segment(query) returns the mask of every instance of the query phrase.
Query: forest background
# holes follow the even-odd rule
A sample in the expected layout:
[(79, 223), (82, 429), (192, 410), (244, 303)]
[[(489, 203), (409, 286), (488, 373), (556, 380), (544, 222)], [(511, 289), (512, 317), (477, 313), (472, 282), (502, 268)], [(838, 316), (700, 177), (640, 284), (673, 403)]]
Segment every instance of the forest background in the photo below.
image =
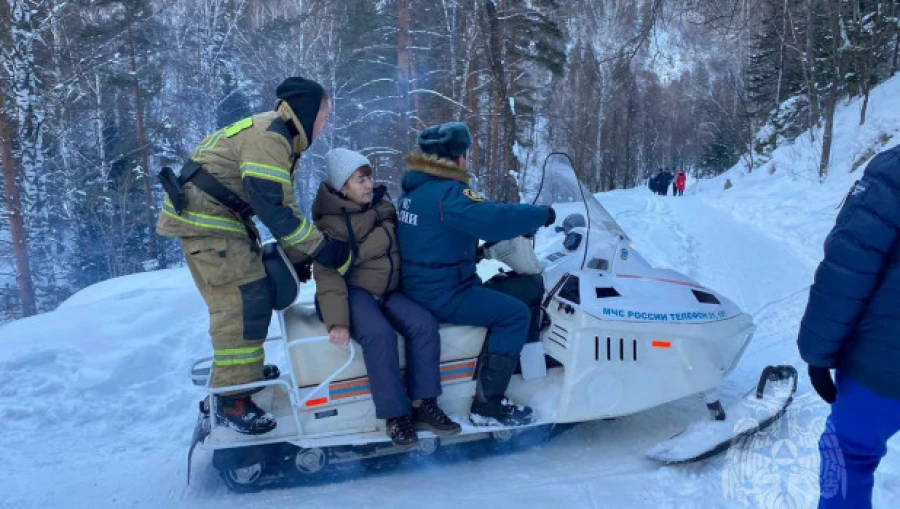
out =
[[(180, 166), (198, 142), (214, 130), (274, 105), (274, 88), (287, 76), (300, 75), (320, 81), (333, 96), (334, 110), (327, 130), (300, 162), (296, 186), (298, 202), (306, 212), (323, 174), (322, 156), (332, 147), (350, 147), (370, 157), (377, 176), (396, 198), (406, 155), (422, 127), (455, 119), (469, 124), (475, 138), (470, 164), (479, 190), (494, 200), (517, 201), (533, 193), (543, 157), (552, 149), (570, 153), (581, 179), (595, 192), (643, 185), (659, 167), (682, 168), (697, 177), (712, 176), (740, 164), (750, 171), (764, 163), (773, 149), (809, 128), (818, 149), (818, 178), (828, 178), (835, 106), (841, 101), (862, 95), (898, 71), (900, 1), (815, 0), (0, 0), (0, 192), (0, 322), (50, 310), (79, 289), (109, 278), (176, 265), (181, 261), (177, 243), (153, 233), (163, 193), (155, 178), (162, 165)], [(858, 122), (865, 124), (868, 101), (864, 99)]]

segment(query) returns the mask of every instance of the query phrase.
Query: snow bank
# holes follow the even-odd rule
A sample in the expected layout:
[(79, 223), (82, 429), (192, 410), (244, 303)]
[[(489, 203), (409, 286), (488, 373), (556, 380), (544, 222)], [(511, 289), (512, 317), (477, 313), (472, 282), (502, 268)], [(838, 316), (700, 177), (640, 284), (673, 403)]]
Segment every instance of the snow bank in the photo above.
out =
[[(700, 181), (687, 187), (686, 194), (694, 194), (735, 217), (785, 239), (799, 257), (817, 265), (822, 256), (822, 244), (833, 223), (843, 198), (862, 173), (867, 163), (879, 152), (900, 144), (900, 74), (873, 89), (870, 97), (866, 125), (858, 126), (862, 98), (841, 102), (836, 110), (831, 162), (827, 177), (820, 182), (818, 169), (822, 151), (822, 128), (815, 130), (814, 141), (806, 131), (795, 139), (776, 148), (770, 160), (749, 173), (743, 161), (716, 178)], [(732, 188), (725, 190), (725, 181), (730, 181)]]

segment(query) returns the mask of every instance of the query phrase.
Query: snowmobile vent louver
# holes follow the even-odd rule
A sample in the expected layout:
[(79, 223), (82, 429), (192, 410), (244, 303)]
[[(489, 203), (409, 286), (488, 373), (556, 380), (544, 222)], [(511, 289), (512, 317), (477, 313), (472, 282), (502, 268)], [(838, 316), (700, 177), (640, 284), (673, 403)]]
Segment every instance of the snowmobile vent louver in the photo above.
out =
[(562, 327), (555, 323), (550, 333), (549, 339), (563, 348), (567, 348), (568, 340), (568, 331)]
[[(638, 359), (638, 340), (633, 338), (630, 342), (620, 337), (617, 341), (610, 337), (606, 337), (606, 361), (612, 361), (617, 358), (620, 362), (628, 359), (636, 362)], [(595, 361), (601, 361), (601, 337), (595, 337)]]

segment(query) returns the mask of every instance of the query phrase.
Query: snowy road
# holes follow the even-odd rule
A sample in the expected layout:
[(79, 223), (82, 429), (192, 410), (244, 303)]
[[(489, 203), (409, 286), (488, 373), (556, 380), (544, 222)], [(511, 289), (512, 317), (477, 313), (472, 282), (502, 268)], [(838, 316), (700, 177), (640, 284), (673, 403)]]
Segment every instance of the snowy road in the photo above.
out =
[[(775, 442), (789, 445), (790, 456), (765, 467), (781, 475), (748, 481), (759, 463), (726, 454), (703, 464), (684, 467), (661, 467), (643, 458), (643, 451), (706, 412), (701, 401), (693, 397), (636, 416), (580, 425), (549, 442), (523, 451), (499, 455), (475, 455), (440, 465), (406, 466), (367, 475), (353, 473), (345, 480), (325, 485), (288, 488), (241, 496), (228, 493), (203, 453), (197, 459), (194, 483), (186, 488), (184, 462), (198, 393), (189, 386), (184, 370), (191, 359), (204, 353), (203, 325), (183, 316), (171, 322), (163, 333), (141, 336), (144, 313), (117, 321), (119, 339), (104, 346), (127, 353), (98, 352), (106, 364), (92, 365), (88, 354), (91, 345), (66, 346), (64, 326), (44, 327), (41, 322), (83, 319), (86, 312), (103, 321), (124, 299), (111, 291), (107, 298), (1, 329), (4, 337), (30, 333), (29, 341), (16, 341), (11, 352), (0, 354), (0, 418), (12, 423), (0, 447), (4, 492), (2, 507), (115, 507), (278, 508), (375, 507), (482, 508), (562, 507), (583, 508), (616, 507), (690, 508), (697, 507), (813, 507), (818, 459), (814, 447), (825, 416), (826, 406), (810, 395), (809, 383), (801, 381), (798, 402), (764, 446), (768, 452)], [(738, 218), (730, 216), (698, 196), (660, 197), (640, 189), (605, 194), (599, 197), (632, 238), (635, 246), (653, 265), (673, 268), (724, 294), (755, 316), (759, 329), (754, 342), (723, 389), (723, 401), (737, 399), (753, 385), (765, 364), (799, 363), (794, 340), (815, 266), (775, 237)], [(152, 307), (202, 312), (185, 271), (174, 271), (183, 280), (178, 291), (145, 290), (147, 295), (131, 296), (134, 306), (149, 313)], [(900, 456), (896, 442), (877, 480), (876, 507), (900, 507)], [(99, 365), (124, 370), (119, 375), (130, 376), (131, 389), (82, 391), (73, 387)], [(129, 354), (171, 370), (172, 376), (155, 377), (127, 370)], [(19, 381), (30, 379), (45, 390), (15, 388)], [(86, 327), (78, 337), (103, 336), (103, 331)], [(82, 369), (67, 361), (71, 356), (84, 362)], [(18, 404), (15, 394), (35, 396)], [(155, 407), (150, 411), (141, 407), (143, 398)], [(794, 505), (778, 505), (777, 501), (792, 500)], [(52, 368), (66, 373), (43, 374)], [(112, 421), (97, 425), (108, 414)], [(30, 348), (46, 352), (36, 357)], [(30, 358), (32, 367), (20, 368)]]

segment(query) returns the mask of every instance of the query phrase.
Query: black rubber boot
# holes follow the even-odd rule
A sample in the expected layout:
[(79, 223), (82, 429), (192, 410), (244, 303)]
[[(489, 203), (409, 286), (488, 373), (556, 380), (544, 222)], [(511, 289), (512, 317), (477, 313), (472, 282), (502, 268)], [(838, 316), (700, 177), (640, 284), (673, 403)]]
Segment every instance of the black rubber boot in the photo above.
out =
[(461, 432), (461, 426), (448, 417), (438, 406), (436, 398), (424, 398), (419, 407), (413, 407), (412, 412), (412, 417), (416, 430), (430, 431), (437, 435), (442, 436), (456, 435)]
[(402, 416), (386, 419), (386, 432), (391, 439), (395, 447), (403, 449), (410, 449), (415, 448), (418, 442), (418, 438), (410, 414), (406, 414)]
[(276, 428), (277, 423), (274, 417), (257, 406), (250, 396), (242, 396), (240, 397), (219, 397), (216, 412), (217, 422), (230, 428), (241, 434), (257, 435), (269, 432)]
[(470, 420), (473, 424), (483, 426), (518, 426), (530, 424), (533, 420), (533, 411), (529, 406), (519, 405), (505, 397), (505, 392), (517, 363), (518, 358), (494, 353), (484, 353), (479, 361), (476, 394), (470, 410)]

